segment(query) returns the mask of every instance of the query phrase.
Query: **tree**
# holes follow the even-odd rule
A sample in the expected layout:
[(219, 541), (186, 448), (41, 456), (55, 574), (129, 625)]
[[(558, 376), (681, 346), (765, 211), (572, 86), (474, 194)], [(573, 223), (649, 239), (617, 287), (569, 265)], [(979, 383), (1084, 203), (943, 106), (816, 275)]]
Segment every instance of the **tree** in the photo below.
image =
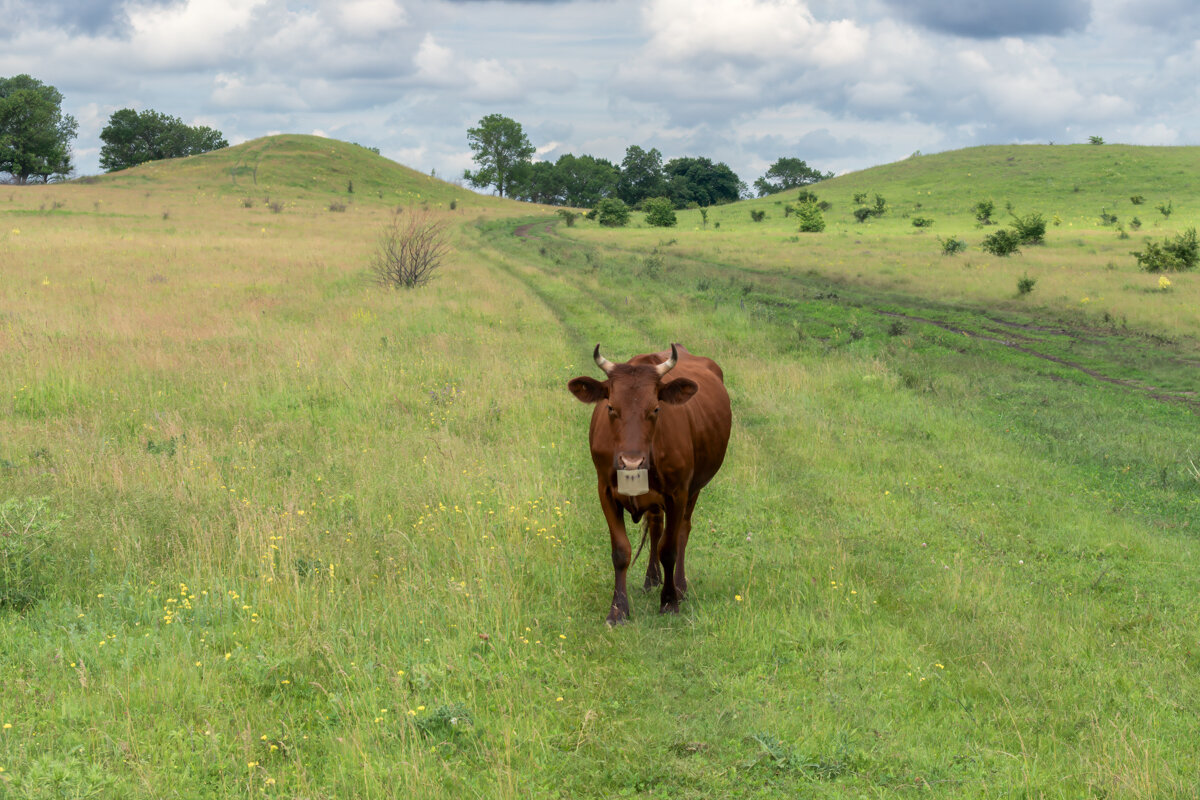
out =
[(739, 178), (725, 163), (713, 163), (710, 159), (702, 157), (674, 158), (665, 165), (664, 170), (669, 177), (670, 196), (676, 208), (684, 208), (694, 203), (701, 207), (736, 201), (739, 197)]
[(522, 169), (529, 164), (535, 150), (518, 122), (499, 114), (491, 114), (481, 119), (477, 127), (468, 129), (468, 143), (474, 153), (473, 159), (480, 167), (473, 173), (469, 170), (464, 170), (464, 179), (479, 188), (495, 185), (500, 197), (504, 197), (515, 179), (519, 177)]
[(620, 172), (618, 168), (608, 160), (587, 155), (577, 156), (570, 154), (563, 154), (556, 163), (556, 168), (563, 187), (563, 201), (566, 205), (578, 207), (593, 207), (602, 199), (616, 196)]
[(564, 192), (559, 172), (553, 163), (541, 161), (526, 165), (515, 171), (509, 185), (509, 194), (510, 198), (553, 205), (561, 205)]
[(667, 195), (667, 183), (662, 164), (662, 155), (655, 147), (647, 151), (635, 144), (627, 148), (621, 167), (620, 176), (617, 187), (617, 196), (627, 204), (635, 206), (647, 198)]
[(228, 147), (228, 143), (220, 131), (204, 126), (188, 126), (180, 119), (152, 110), (140, 112), (127, 108), (113, 113), (99, 136), (104, 143), (100, 151), (100, 166), (108, 172), (127, 168), (150, 161), (188, 156)]
[(807, 165), (803, 159), (784, 157), (778, 159), (763, 176), (753, 183), (760, 197), (770, 194), (814, 183), (833, 177), (834, 172), (822, 172)]
[(0, 172), (11, 174), (17, 183), (23, 184), (35, 177), (47, 182), (52, 178), (65, 177), (72, 171), (70, 143), (77, 135), (78, 124), (71, 115), (61, 113), (62, 94), (56, 89), (24, 73), (11, 78), (0, 78)]

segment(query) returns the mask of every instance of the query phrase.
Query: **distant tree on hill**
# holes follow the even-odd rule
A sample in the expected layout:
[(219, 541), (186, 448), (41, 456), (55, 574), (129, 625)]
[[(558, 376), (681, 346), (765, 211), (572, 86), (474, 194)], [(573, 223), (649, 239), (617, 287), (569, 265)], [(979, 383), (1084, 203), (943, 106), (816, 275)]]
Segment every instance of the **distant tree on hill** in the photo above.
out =
[(620, 169), (620, 176), (617, 187), (617, 196), (630, 206), (636, 206), (647, 198), (667, 195), (667, 180), (663, 169), (662, 154), (655, 147), (647, 151), (636, 144), (628, 147)]
[(772, 164), (765, 174), (753, 183), (760, 197), (782, 191), (818, 182), (833, 177), (833, 172), (822, 172), (809, 166), (803, 159), (784, 157)]
[(72, 170), (70, 144), (77, 134), (78, 123), (71, 115), (61, 113), (62, 95), (58, 90), (26, 74), (0, 79), (0, 173), (9, 173), (19, 185), (38, 178), (47, 183), (51, 178), (66, 177)]
[(702, 157), (674, 158), (665, 165), (664, 171), (668, 178), (669, 195), (676, 208), (685, 208), (693, 204), (703, 207), (736, 201), (739, 197), (739, 178), (725, 163), (713, 163), (710, 159)]
[(149, 109), (140, 112), (127, 108), (113, 113), (100, 135), (103, 145), (100, 151), (100, 166), (108, 172), (124, 169), (151, 161), (199, 154), (230, 146), (219, 130), (204, 126), (188, 126), (180, 119)]
[(602, 199), (615, 196), (620, 171), (611, 162), (586, 155), (577, 157), (571, 154), (564, 154), (555, 162), (537, 162), (520, 171), (512, 183), (509, 194), (512, 198), (549, 204), (583, 207), (593, 207)]
[(468, 143), (474, 153), (473, 159), (480, 167), (474, 172), (464, 170), (464, 179), (474, 186), (481, 188), (494, 185), (500, 197), (504, 197), (513, 185), (518, 182), (529, 165), (535, 150), (518, 122), (499, 114), (491, 114), (481, 119), (476, 127), (468, 129)]

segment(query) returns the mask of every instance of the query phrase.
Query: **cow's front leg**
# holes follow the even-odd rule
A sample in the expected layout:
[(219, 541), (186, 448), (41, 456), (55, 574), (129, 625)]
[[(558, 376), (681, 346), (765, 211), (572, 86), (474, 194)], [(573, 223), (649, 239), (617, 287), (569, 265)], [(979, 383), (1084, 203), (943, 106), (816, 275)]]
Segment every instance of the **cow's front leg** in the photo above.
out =
[(660, 542), (660, 562), (664, 579), (660, 599), (660, 613), (678, 613), (680, 593), (677, 588), (675, 578), (675, 567), (678, 551), (678, 540), (681, 524), (686, 507), (686, 496), (682, 498), (667, 498), (664, 528)]
[(624, 510), (615, 500), (607, 484), (601, 483), (599, 487), (600, 504), (609, 528), (615, 577), (613, 598), (606, 622), (611, 626), (625, 622), (630, 617), (626, 585), (627, 570), (631, 560), (631, 547), (625, 527)]

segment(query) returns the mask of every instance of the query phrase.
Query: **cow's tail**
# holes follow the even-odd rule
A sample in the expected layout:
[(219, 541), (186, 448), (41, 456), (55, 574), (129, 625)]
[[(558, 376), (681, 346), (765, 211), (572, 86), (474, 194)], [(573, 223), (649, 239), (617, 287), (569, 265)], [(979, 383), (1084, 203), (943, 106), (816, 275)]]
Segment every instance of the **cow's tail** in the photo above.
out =
[(641, 525), (643, 534), (637, 550), (629, 566), (632, 567), (636, 562), (638, 557), (639, 557), (647, 538), (650, 521), (649, 515), (647, 516)]

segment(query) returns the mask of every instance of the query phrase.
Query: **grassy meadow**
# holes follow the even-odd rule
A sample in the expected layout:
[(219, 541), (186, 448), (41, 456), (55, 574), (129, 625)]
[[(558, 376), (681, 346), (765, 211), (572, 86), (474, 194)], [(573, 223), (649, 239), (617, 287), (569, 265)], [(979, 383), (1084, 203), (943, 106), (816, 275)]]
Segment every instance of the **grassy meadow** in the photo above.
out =
[[(271, 137), (219, 152), (70, 184), (0, 190), (0, 798), (782, 797), (1193, 798), (1200, 796), (1200, 560), (1199, 277), (1181, 273), (1164, 292), (1128, 252), (1200, 222), (1184, 174), (1195, 148), (1011, 147), (922, 156), (822, 183), (816, 192), (833, 203), (825, 234), (797, 234), (779, 196), (681, 215), (677, 229), (568, 227), (548, 209), (485, 198), (390, 163), (357, 146), (308, 137)], [(618, 361), (674, 341), (724, 367), (736, 417), (726, 467), (699, 500), (689, 555), (689, 594), (679, 616), (658, 616), (656, 596), (634, 593), (630, 625), (605, 627), (613, 574), (586, 441), (588, 410), (565, 391), (568, 378), (593, 373), (592, 345)], [(397, 292), (373, 286), (367, 268), (379, 233), (397, 206), (446, 220), (454, 251), (429, 287)], [(1051, 218), (1046, 245), (1003, 260), (981, 253), (970, 205), (986, 196)], [(889, 214), (861, 225), (850, 216), (856, 191), (885, 195)], [(1096, 219), (1101, 208), (1145, 223), (1126, 240)], [(936, 237), (956, 234), (971, 248), (943, 258)], [(1034, 292), (1018, 296), (1017, 276), (1037, 277)], [(935, 218), (925, 233), (911, 227), (914, 212)]]

